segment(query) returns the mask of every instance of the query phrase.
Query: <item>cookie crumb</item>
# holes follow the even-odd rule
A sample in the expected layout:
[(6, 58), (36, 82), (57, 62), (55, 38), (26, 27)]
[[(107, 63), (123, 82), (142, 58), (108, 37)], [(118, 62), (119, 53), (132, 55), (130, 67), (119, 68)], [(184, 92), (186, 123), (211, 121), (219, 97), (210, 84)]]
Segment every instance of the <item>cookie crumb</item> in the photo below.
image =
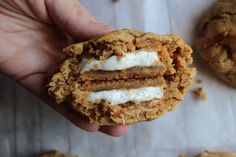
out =
[(203, 101), (207, 99), (207, 97), (206, 93), (202, 87), (201, 87), (194, 89), (193, 92), (195, 96), (199, 99)]
[(197, 84), (202, 84), (204, 82), (200, 79), (199, 79), (195, 81)]

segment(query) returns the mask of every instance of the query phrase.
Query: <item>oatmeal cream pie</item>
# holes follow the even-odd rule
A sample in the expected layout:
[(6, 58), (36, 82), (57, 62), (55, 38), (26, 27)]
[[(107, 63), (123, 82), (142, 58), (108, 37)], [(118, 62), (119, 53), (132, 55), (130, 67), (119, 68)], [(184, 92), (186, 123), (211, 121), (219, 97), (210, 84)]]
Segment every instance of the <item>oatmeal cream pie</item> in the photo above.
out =
[(191, 83), (195, 75), (195, 69), (187, 66), (192, 63), (191, 49), (181, 38), (175, 35), (170, 35), (162, 36), (151, 33), (145, 33), (126, 29), (110, 32), (91, 40), (69, 46), (63, 50), (67, 57), (61, 65), (59, 70), (52, 76), (48, 85), (48, 91), (51, 96), (54, 97), (57, 103), (67, 102), (75, 111), (89, 118), (91, 122), (101, 125), (130, 124), (141, 121), (152, 120), (159, 117), (166, 112), (173, 110), (180, 101), (183, 100), (184, 94)]

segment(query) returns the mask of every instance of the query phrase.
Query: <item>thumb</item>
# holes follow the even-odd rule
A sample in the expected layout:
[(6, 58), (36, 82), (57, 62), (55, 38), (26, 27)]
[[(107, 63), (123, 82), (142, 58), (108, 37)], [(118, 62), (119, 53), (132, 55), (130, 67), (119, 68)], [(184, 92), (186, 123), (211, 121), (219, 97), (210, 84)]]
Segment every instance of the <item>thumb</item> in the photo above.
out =
[(87, 40), (96, 36), (112, 30), (112, 28), (110, 25), (106, 25), (102, 23), (97, 21), (87, 10), (84, 6), (82, 6), (78, 0), (45, 0), (45, 4), (49, 15), (54, 23), (61, 29), (72, 37), (78, 40)]

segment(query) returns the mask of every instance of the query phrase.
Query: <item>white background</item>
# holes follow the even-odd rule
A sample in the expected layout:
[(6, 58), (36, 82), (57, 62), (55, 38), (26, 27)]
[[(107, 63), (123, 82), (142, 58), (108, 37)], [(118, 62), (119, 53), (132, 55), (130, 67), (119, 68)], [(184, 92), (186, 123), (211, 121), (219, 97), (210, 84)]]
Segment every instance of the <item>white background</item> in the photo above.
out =
[[(13, 82), (1, 76), (0, 83), (0, 157), (31, 157), (42, 152), (55, 149), (75, 154), (78, 153), (83, 157), (121, 157), (125, 156), (134, 157), (176, 157), (181, 153), (186, 153), (190, 155), (194, 155), (206, 149), (236, 151), (236, 90), (226, 85), (214, 75), (209, 67), (197, 57), (197, 52), (194, 52), (195, 62), (198, 69), (198, 78), (202, 79), (208, 98), (204, 103), (193, 98), (191, 91), (186, 95), (185, 99), (175, 111), (169, 113), (157, 120), (150, 122), (144, 122), (129, 127), (129, 131), (126, 136), (119, 138), (113, 138), (101, 133), (87, 133), (77, 128), (68, 121)], [(81, 2), (90, 10), (95, 17), (102, 21), (110, 24), (117, 28), (128, 28), (154, 32), (160, 34), (174, 33), (182, 36), (188, 44), (193, 45), (194, 38), (193, 33), (199, 18), (202, 14), (214, 1), (212, 0), (121, 0), (113, 4), (110, 0), (82, 0)]]

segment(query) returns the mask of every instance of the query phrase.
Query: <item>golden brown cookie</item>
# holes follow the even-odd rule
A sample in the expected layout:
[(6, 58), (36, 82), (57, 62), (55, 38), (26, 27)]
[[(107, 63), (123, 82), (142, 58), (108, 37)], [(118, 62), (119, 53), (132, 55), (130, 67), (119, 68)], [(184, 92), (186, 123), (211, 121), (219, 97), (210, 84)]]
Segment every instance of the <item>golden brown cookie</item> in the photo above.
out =
[(199, 35), (199, 39), (197, 44), (197, 48), (200, 54), (204, 60), (206, 60), (213, 69), (218, 75), (222, 79), (229, 84), (234, 87), (236, 87), (236, 0), (218, 0), (216, 3), (202, 19), (200, 24)]
[(236, 157), (236, 153), (226, 152), (218, 152), (206, 151), (196, 156), (197, 157)]
[(62, 153), (57, 151), (51, 151), (53, 152), (46, 153), (41, 156), (42, 157), (79, 157), (79, 155), (74, 155), (74, 156), (67, 154)]
[(152, 33), (145, 33), (127, 29), (110, 32), (87, 42), (78, 43), (65, 48), (64, 52), (67, 56), (66, 60), (61, 65), (59, 71), (52, 76), (48, 85), (48, 91), (51, 96), (54, 97), (57, 103), (67, 102), (75, 111), (89, 118), (91, 122), (101, 125), (130, 124), (141, 121), (152, 120), (159, 117), (166, 112), (173, 110), (180, 101), (183, 100), (184, 94), (191, 83), (195, 75), (195, 69), (187, 66), (192, 63), (191, 49), (181, 38), (175, 35), (160, 36)]

